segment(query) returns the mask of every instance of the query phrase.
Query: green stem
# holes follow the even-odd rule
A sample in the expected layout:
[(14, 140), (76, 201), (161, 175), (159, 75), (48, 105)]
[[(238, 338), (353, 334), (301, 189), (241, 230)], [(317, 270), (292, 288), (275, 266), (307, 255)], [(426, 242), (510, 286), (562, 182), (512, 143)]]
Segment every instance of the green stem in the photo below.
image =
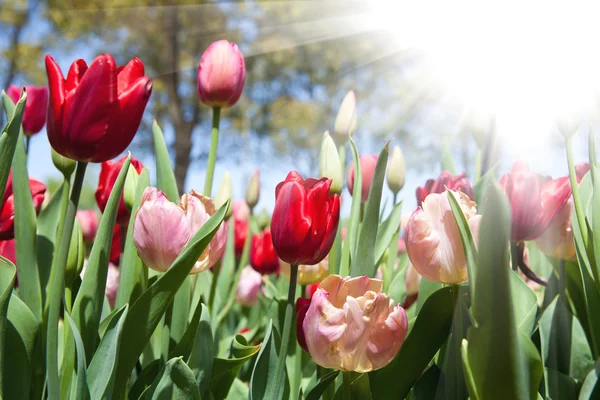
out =
[(567, 299), (566, 294), (567, 275), (566, 274), (566, 265), (565, 260), (561, 259), (560, 261), (559, 259), (559, 273), (558, 282), (559, 290), (559, 294), (562, 298), (566, 300)]
[(211, 193), (216, 159), (219, 135), (220, 113), (220, 107), (213, 107), (212, 129), (211, 134), (210, 150), (208, 158), (208, 164), (206, 172), (206, 178), (204, 190), (204, 195), (211, 197)]
[(511, 266), (513, 271), (517, 272), (518, 268), (518, 250), (517, 243), (516, 241), (512, 241), (510, 242), (511, 252)]
[(302, 348), (298, 345), (297, 341), (293, 341), (295, 342), (295, 357), (294, 362), (293, 381), (291, 387), (291, 399), (300, 399), (299, 392), (301, 386), (302, 374), (302, 358), (303, 352)]
[(70, 242), (75, 218), (85, 174), (87, 163), (78, 161), (76, 170), (74, 183), (63, 224), (63, 229), (59, 246), (55, 268), (49, 299), (48, 322), (46, 356), (47, 374), (48, 394), (48, 398), (52, 400), (60, 398), (60, 389), (58, 365), (58, 326), (61, 304), (61, 299), (64, 286), (64, 276)]
[(392, 207), (396, 205), (397, 203), (398, 192), (394, 192), (393, 195), (393, 200)]
[(276, 377), (275, 383), (276, 387), (274, 399), (280, 398), (284, 387), (283, 380), (284, 380), (285, 364), (289, 345), (292, 322), (292, 318), (294, 313), (294, 305), (297, 280), (298, 265), (292, 264), (290, 268), (290, 281), (285, 315), (281, 338), (281, 345), (279, 353), (279, 358), (275, 375)]
[(350, 371), (343, 371), (343, 399), (346, 400), (351, 400), (352, 398), (352, 391), (351, 387), (352, 379), (352, 372)]
[(584, 244), (587, 246), (588, 240), (588, 233), (587, 226), (585, 222), (584, 209), (582, 204), (577, 181), (574, 162), (572, 146), (572, 138), (568, 137), (566, 140), (566, 145), (567, 159), (569, 171), (569, 175), (575, 209), (578, 225), (579, 225)]
[(26, 157), (28, 156), (29, 151), (30, 147), (30, 143), (31, 137), (29, 136), (25, 136), (24, 148)]
[(217, 283), (220, 273), (221, 267), (220, 262), (217, 262), (214, 267), (213, 269), (213, 273), (210, 292), (209, 297), (208, 304), (208, 308), (211, 313), (213, 313), (213, 306), (216, 294), (217, 287)]

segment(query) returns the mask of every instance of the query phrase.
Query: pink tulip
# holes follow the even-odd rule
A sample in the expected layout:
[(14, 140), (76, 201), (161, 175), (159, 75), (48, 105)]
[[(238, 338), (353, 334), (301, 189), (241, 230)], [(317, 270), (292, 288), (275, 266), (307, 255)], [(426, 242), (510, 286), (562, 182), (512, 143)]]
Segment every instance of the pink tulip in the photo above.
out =
[[(216, 211), (214, 204), (210, 198), (204, 196), (193, 190), (189, 193), (182, 196), (179, 204), (171, 203), (161, 190), (150, 187), (144, 191), (140, 205), (135, 218), (133, 238), (139, 254), (148, 267), (161, 272), (166, 271), (196, 233)], [(190, 272), (192, 274), (201, 272), (211, 267), (220, 259), (224, 252), (227, 235), (227, 224), (222, 224)]]
[(330, 275), (322, 282), (312, 298), (304, 316), (299, 311), (297, 323), (303, 327), (298, 337), (305, 340), (306, 347), (316, 363), (323, 367), (363, 373), (384, 367), (396, 356), (407, 334), (408, 322), (403, 308), (397, 305), (382, 292), (382, 280), (371, 279), (365, 276), (354, 278)]
[(574, 242), (574, 237), (572, 223), (571, 219), (574, 205), (572, 196), (551, 222), (545, 232), (536, 241), (537, 247), (545, 254), (559, 259), (570, 260), (576, 260), (576, 252)]
[(250, 215), (250, 209), (247, 204), (245, 200), (241, 199), (236, 199), (232, 201), (232, 214), (235, 220), (248, 220)]
[(406, 270), (405, 275), (406, 295), (407, 297), (417, 295), (419, 291), (421, 280), (421, 276), (409, 261)]
[[(374, 175), (377, 161), (378, 157), (377, 155), (368, 155), (364, 154), (359, 157), (362, 178), (361, 197), (361, 201), (364, 202), (367, 200)], [(351, 195), (353, 193), (354, 183), (354, 164), (352, 164), (349, 169), (347, 177), (347, 187)]]
[(77, 213), (77, 218), (79, 222), (82, 231), (83, 237), (85, 242), (89, 243), (93, 241), (96, 235), (98, 229), (99, 221), (97, 214), (94, 210), (78, 210)]
[(242, 305), (248, 307), (254, 306), (258, 301), (258, 295), (262, 290), (262, 275), (256, 271), (249, 265), (242, 270), (236, 292), (236, 301)]
[[(45, 124), (48, 108), (48, 88), (45, 86), (25, 86), (27, 93), (27, 99), (22, 121), (23, 131), (26, 136), (31, 136), (41, 131)], [(22, 88), (18, 87), (14, 85), (10, 85), (6, 93), (16, 105), (20, 97)]]
[(413, 213), (407, 225), (405, 236), (406, 249), (410, 260), (416, 270), (424, 277), (431, 281), (448, 284), (454, 284), (466, 281), (468, 277), (466, 262), (463, 246), (457, 225), (450, 204), (448, 196), (451, 192), (458, 201), (470, 227), (475, 241), (477, 241), (481, 216), (477, 215), (476, 204), (469, 199), (467, 195), (461, 192), (450, 191), (440, 194), (435, 193), (428, 195), (420, 208)]
[(246, 71), (244, 58), (237, 45), (226, 40), (220, 40), (211, 44), (203, 54), (198, 68), (197, 81), (197, 87), (200, 98), (203, 103), (210, 107), (215, 107), (228, 108), (234, 105), (239, 99), (242, 93), (245, 82)]
[[(119, 268), (112, 263), (109, 263), (108, 267), (106, 283), (105, 290), (105, 296), (110, 304), (111, 308), (114, 308), (115, 301), (119, 283), (120, 273)], [(88, 260), (85, 260), (83, 267), (80, 273), (80, 277), (83, 279), (87, 268), (87, 264)]]

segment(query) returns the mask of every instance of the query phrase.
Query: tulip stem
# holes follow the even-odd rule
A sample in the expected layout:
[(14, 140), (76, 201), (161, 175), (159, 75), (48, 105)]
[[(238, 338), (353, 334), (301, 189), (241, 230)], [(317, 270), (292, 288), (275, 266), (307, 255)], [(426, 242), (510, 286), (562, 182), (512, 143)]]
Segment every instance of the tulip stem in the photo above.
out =
[(220, 261), (214, 265), (213, 270), (210, 293), (209, 294), (208, 305), (208, 309), (212, 314), (213, 310), (213, 306), (215, 298), (217, 287), (217, 282), (219, 278), (221, 267)]
[(31, 137), (29, 136), (25, 136), (24, 143), (24, 147), (25, 155), (28, 156), (29, 151), (30, 147), (30, 143)]
[(49, 301), (46, 356), (48, 393), (48, 398), (52, 400), (60, 398), (60, 387), (58, 365), (58, 322), (59, 318), (62, 294), (64, 290), (64, 281), (65, 269), (68, 257), (68, 252), (75, 218), (85, 174), (87, 163), (78, 161), (76, 169), (75, 177), (70, 199), (63, 223), (63, 229), (57, 254), (57, 261), (54, 267), (54, 273), (49, 296)]
[(517, 242), (515, 241), (511, 241), (510, 245), (511, 249), (511, 266), (513, 271), (517, 272), (518, 268), (518, 258), (519, 260), (518, 253)]
[(204, 191), (205, 196), (211, 197), (211, 193), (216, 159), (219, 135), (220, 113), (220, 107), (214, 107), (213, 110), (212, 126), (210, 148), (208, 159), (208, 164), (206, 172), (206, 177)]
[(343, 399), (346, 400), (351, 400), (352, 398), (352, 391), (351, 387), (352, 381), (352, 372), (350, 371), (343, 371)]
[(275, 382), (276, 388), (274, 398), (280, 398), (282, 393), (285, 367), (285, 362), (287, 355), (290, 338), (291, 329), (294, 306), (297, 281), (298, 265), (296, 264), (291, 264), (290, 271), (290, 279), (287, 303), (281, 338), (281, 344), (276, 372), (276, 378)]
[(588, 239), (588, 230), (585, 222), (584, 209), (581, 200), (576, 175), (573, 156), (572, 143), (572, 138), (568, 137), (566, 140), (566, 148), (570, 182), (576, 214), (577, 220), (584, 243), (587, 247)]

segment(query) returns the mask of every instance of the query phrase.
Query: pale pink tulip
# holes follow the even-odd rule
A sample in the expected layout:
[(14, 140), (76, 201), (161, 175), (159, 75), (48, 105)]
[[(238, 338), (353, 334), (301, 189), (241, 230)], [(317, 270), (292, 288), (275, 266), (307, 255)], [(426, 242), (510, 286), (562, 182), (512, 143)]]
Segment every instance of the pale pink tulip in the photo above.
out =
[[(114, 307), (119, 283), (120, 276), (120, 272), (119, 268), (112, 263), (109, 263), (108, 266), (106, 283), (105, 290), (105, 295), (112, 309)], [(80, 273), (80, 276), (83, 280), (87, 268), (87, 264), (88, 260), (85, 260), (83, 267)]]
[(250, 209), (245, 200), (243, 199), (236, 199), (232, 201), (232, 213), (233, 217), (237, 220), (248, 220), (250, 215)]
[(93, 210), (79, 210), (76, 215), (80, 225), (83, 236), (85, 242), (92, 242), (96, 235), (98, 229), (99, 221), (97, 213)]
[(383, 293), (381, 293), (383, 282), (366, 276), (354, 278), (330, 275), (322, 282), (313, 296), (305, 316), (301, 324), (307, 348), (315, 362), (323, 367), (363, 373), (384, 367), (396, 356), (407, 334), (408, 322), (403, 308), (396, 304)]
[[(216, 211), (215, 207), (211, 199), (193, 191), (181, 197), (180, 204), (176, 204), (169, 201), (162, 191), (155, 188), (149, 187), (144, 191), (140, 207), (137, 212), (134, 225), (133, 239), (141, 258), (148, 267), (161, 272), (166, 271), (181, 252), (194, 235)], [(191, 274), (201, 272), (213, 266), (223, 254), (227, 235), (227, 224), (222, 224), (190, 272)]]
[(468, 277), (465, 254), (458, 228), (450, 204), (448, 196), (451, 194), (455, 196), (459, 203), (471, 230), (475, 241), (477, 241), (481, 216), (477, 215), (476, 205), (468, 196), (461, 192), (448, 191), (440, 194), (433, 193), (427, 196), (421, 207), (413, 213), (407, 225), (405, 236), (406, 249), (410, 260), (416, 270), (424, 277), (431, 281), (447, 284), (455, 284), (466, 281)]
[(216, 107), (227, 108), (233, 106), (239, 99), (242, 93), (245, 82), (246, 72), (244, 57), (235, 43), (231, 43), (226, 40), (220, 40), (211, 44), (203, 54), (198, 68), (197, 79), (197, 87), (200, 99), (205, 104), (211, 107)]
[(546, 231), (536, 240), (536, 244), (541, 251), (545, 254), (559, 259), (570, 260), (576, 260), (576, 252), (574, 242), (573, 230), (571, 218), (574, 206), (572, 196), (551, 222)]
[[(328, 273), (328, 257), (327, 257), (317, 264), (311, 265), (298, 265), (297, 283), (300, 285), (308, 285), (312, 284), (319, 283), (327, 277)], [(280, 272), (284, 275), (289, 279), (290, 273), (290, 264), (287, 263), (280, 260)]]
[(418, 294), (421, 281), (421, 276), (418, 272), (409, 261), (406, 271), (405, 276), (406, 296), (412, 296)]
[(236, 292), (236, 301), (242, 305), (248, 307), (254, 306), (258, 301), (258, 295), (262, 290), (262, 274), (256, 271), (249, 265), (242, 270)]
[[(364, 202), (367, 200), (374, 175), (378, 157), (377, 155), (368, 155), (364, 154), (359, 157), (361, 172), (362, 179), (361, 196), (361, 201)], [(347, 187), (351, 195), (353, 193), (354, 183), (354, 164), (352, 164), (349, 169), (347, 177)]]

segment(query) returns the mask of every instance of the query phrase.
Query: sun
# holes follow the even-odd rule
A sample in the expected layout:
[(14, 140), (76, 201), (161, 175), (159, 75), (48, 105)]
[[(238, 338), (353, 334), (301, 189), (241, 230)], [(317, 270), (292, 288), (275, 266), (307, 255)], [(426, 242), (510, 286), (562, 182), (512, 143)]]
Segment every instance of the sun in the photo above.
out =
[(466, 116), (493, 115), (501, 137), (531, 145), (547, 139), (556, 128), (556, 119), (573, 119), (592, 120), (596, 118), (600, 88), (600, 53), (596, 20), (600, 7), (594, 2), (499, 2), (495, 4), (469, 0), (452, 2), (432, 1), (375, 0), (367, 23), (389, 30), (399, 49), (411, 49), (419, 54), (420, 75), (444, 92), (444, 101), (460, 106)]

